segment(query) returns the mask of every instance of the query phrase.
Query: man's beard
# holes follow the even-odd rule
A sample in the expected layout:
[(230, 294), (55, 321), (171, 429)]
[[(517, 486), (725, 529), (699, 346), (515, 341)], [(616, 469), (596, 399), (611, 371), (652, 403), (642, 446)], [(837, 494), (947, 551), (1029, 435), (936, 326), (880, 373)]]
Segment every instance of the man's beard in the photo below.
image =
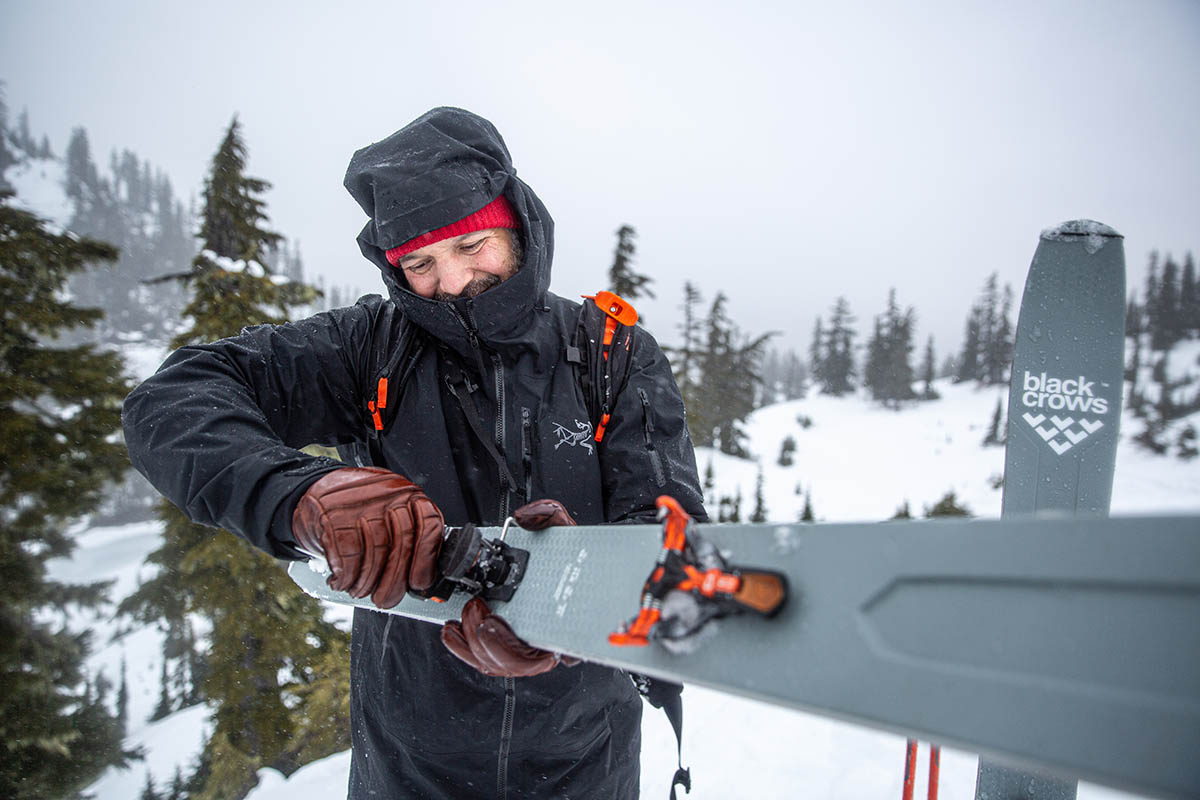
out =
[(461, 293), (456, 295), (440, 291), (435, 292), (434, 299), (440, 301), (451, 301), (466, 298), (473, 298), (486, 291), (498, 285), (513, 274), (515, 274), (515, 270), (510, 270), (505, 276), (489, 275), (475, 279), (468, 283)]

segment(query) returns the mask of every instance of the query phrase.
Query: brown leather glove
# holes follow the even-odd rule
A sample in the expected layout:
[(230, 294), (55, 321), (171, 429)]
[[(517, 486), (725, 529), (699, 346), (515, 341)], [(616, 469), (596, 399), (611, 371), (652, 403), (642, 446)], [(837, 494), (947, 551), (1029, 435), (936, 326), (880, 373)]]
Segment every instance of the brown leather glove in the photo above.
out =
[[(485, 675), (496, 677), (528, 677), (546, 672), (561, 663), (571, 667), (579, 663), (577, 659), (532, 647), (520, 639), (500, 616), (491, 613), (484, 601), (475, 596), (464, 607), (461, 622), (451, 621), (444, 625), (441, 635), (443, 643), (453, 654)], [(551, 526), (576, 525), (562, 504), (554, 500), (538, 500), (525, 505), (515, 510), (512, 515), (519, 526), (528, 530), (540, 530)]]
[(292, 531), (297, 544), (306, 551), (324, 556), (330, 567), (329, 586), (359, 599), (370, 594), (373, 603), (384, 609), (398, 604), (408, 589), (427, 589), (433, 584), (445, 525), (440, 511), (419, 487), (397, 474), (384, 469), (347, 467), (324, 475), (305, 491), (292, 516)]

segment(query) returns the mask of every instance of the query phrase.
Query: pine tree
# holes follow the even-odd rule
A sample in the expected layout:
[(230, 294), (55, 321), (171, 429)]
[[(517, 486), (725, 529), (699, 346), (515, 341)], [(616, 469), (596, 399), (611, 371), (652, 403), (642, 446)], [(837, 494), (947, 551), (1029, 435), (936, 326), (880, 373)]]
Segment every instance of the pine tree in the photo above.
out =
[(959, 503), (954, 490), (949, 490), (933, 507), (925, 507), (924, 514), (925, 518), (942, 517), (968, 517), (972, 516), (970, 509), (964, 504)]
[(817, 316), (809, 348), (809, 370), (814, 381), (823, 386), (825, 382), (824, 355), (824, 334), (821, 317)]
[(1197, 284), (1196, 269), (1193, 254), (1189, 251), (1185, 258), (1180, 286), (1179, 303), (1179, 324), (1181, 335), (1189, 337), (1200, 335), (1200, 288)]
[(923, 383), (923, 389), (920, 396), (922, 400), (935, 400), (940, 398), (940, 394), (933, 388), (932, 384), (936, 377), (936, 364), (933, 337), (928, 337), (920, 371), (920, 379)]
[(873, 398), (886, 406), (898, 410), (903, 402), (916, 396), (912, 389), (914, 377), (910, 359), (912, 348), (912, 332), (914, 325), (914, 313), (911, 307), (902, 313), (896, 303), (895, 290), (889, 291), (888, 306), (884, 314), (876, 318), (874, 334), (868, 344), (868, 356), (864, 371), (864, 385), (871, 391)]
[(1182, 337), (1179, 306), (1179, 267), (1169, 255), (1165, 261), (1158, 287), (1153, 316), (1155, 323), (1151, 331), (1151, 348), (1162, 353), (1171, 349)]
[(817, 378), (821, 385), (823, 393), (837, 397), (853, 392), (857, 374), (853, 353), (853, 341), (857, 334), (852, 326), (855, 320), (852, 314), (847, 300), (843, 297), (838, 297), (831, 311), (830, 326), (824, 333), (820, 353), (820, 372)]
[(146, 772), (146, 783), (140, 796), (140, 800), (162, 800), (162, 796), (156, 791), (152, 777), (149, 771)]
[(909, 501), (905, 499), (900, 507), (899, 506), (891, 518), (893, 520), (911, 519), (912, 517)]
[(1145, 316), (1142, 307), (1138, 304), (1136, 293), (1132, 293), (1127, 304), (1126, 315), (1126, 335), (1130, 340), (1129, 357), (1124, 374), (1125, 381), (1129, 384), (1128, 397), (1126, 405), (1135, 416), (1144, 416), (1144, 401), (1140, 388), (1142, 360), (1143, 333), (1145, 332)]
[(679, 307), (682, 312), (682, 320), (678, 327), (683, 342), (679, 347), (669, 348), (673, 363), (673, 373), (684, 403), (688, 427), (693, 435), (710, 427), (702, 417), (698, 394), (700, 389), (699, 378), (700, 361), (703, 348), (703, 335), (704, 321), (699, 312), (702, 296), (697, 287), (691, 282), (684, 282), (684, 300)]
[(794, 456), (797, 446), (795, 438), (789, 435), (782, 441), (780, 453), (777, 462), (779, 466), (788, 467), (794, 465)]
[(805, 500), (802, 512), (800, 516), (800, 521), (805, 522), (814, 522), (815, 518), (810, 489), (805, 493)]
[(983, 446), (1000, 446), (1004, 444), (1006, 436), (1002, 431), (1003, 412), (1002, 401), (998, 399), (992, 418), (987, 435), (983, 441)]
[(793, 351), (789, 349), (782, 360), (782, 387), (783, 399), (788, 401), (802, 399), (807, 395), (808, 374), (803, 360)]
[(632, 266), (636, 250), (636, 231), (632, 226), (622, 225), (616, 232), (618, 239), (609, 273), (609, 282), (612, 292), (626, 300), (632, 301), (641, 296), (656, 297), (647, 286), (654, 279), (634, 271)]
[[(145, 583), (128, 609), (141, 615), (160, 613), (172, 619), (178, 638), (187, 636), (182, 620), (189, 614), (201, 614), (212, 624), (202, 691), (215, 710), (215, 724), (204, 751), (201, 798), (240, 797), (256, 783), (257, 769), (269, 765), (287, 774), (306, 761), (348, 746), (348, 718), (341, 715), (348, 692), (348, 666), (340, 670), (338, 661), (348, 655), (347, 636), (324, 620), (320, 604), (300, 592), (271, 558), (226, 533), (190, 523), (173, 505), (163, 503), (164, 545), (147, 560), (160, 568), (156, 580)], [(246, 151), (235, 117), (214, 159), (204, 192), (203, 247), (186, 275), (178, 276), (193, 292), (185, 311), (191, 326), (174, 340), (175, 347), (235, 335), (246, 325), (284, 322), (291, 308), (315, 301), (315, 291), (299, 283), (273, 280), (263, 261), (283, 237), (266, 229), (265, 181), (245, 175)]]
[(122, 732), (127, 730), (128, 716), (128, 691), (127, 668), (126, 660), (123, 654), (121, 664), (121, 679), (117, 700), (117, 717), (121, 727)]
[(717, 293), (706, 320), (707, 333), (704, 350), (699, 359), (700, 382), (695, 393), (694, 413), (699, 425), (690, 431), (700, 446), (716, 446), (724, 453), (741, 457), (747, 455), (744, 444), (745, 434), (740, 426), (755, 407), (757, 388), (761, 383), (761, 363), (770, 334), (765, 334), (753, 339), (744, 336), (725, 312), (726, 296), (722, 293)]
[(1157, 251), (1151, 251), (1148, 258), (1144, 295), (1144, 314), (1145, 330), (1150, 336), (1152, 350), (1155, 349), (1153, 342), (1162, 337), (1158, 332), (1162, 325), (1161, 314), (1161, 306), (1159, 300), (1159, 284), (1158, 267), (1159, 255)]
[(1013, 357), (1015, 331), (1011, 322), (1011, 314), (1014, 297), (1011, 286), (1006, 283), (1001, 296), (1001, 301), (991, 339), (987, 344), (983, 368), (985, 383), (989, 385), (1004, 385), (1008, 383)]
[(7, 182), (5, 174), (9, 167), (17, 163), (16, 154), (9, 148), (8, 111), (3, 81), (0, 81), (0, 192), (11, 191), (11, 187)]
[(767, 521), (767, 511), (764, 494), (764, 476), (761, 462), (758, 466), (755, 488), (755, 504), (750, 519), (750, 523), (763, 523)]
[(121, 722), (109, 712), (102, 681), (94, 692), (83, 674), (90, 637), (51, 623), (48, 614), (69, 604), (92, 606), (104, 599), (102, 585), (65, 585), (46, 578), (46, 560), (69, 555), (74, 543), (66, 531), (69, 522), (97, 507), (105, 483), (119, 477), (128, 463), (117, 437), (121, 402), (129, 389), (119, 356), (90, 345), (61, 346), (62, 338), (99, 320), (100, 311), (73, 306), (62, 294), (68, 278), (93, 261), (111, 261), (118, 255), (112, 246), (98, 241), (49, 231), (43, 221), (11, 204), (9, 193), (0, 197), (0, 304), (5, 318), (0, 328), (0, 518), (0, 574), (0, 727), (0, 796), (16, 799), (67, 796), (83, 788), (110, 765), (125, 765), (131, 753), (123, 751)]

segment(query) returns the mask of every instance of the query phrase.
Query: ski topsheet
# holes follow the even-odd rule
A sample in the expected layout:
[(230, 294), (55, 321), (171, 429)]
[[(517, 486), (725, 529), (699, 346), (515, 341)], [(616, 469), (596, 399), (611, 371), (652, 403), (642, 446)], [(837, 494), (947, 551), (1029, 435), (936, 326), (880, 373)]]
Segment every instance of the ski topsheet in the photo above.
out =
[[(527, 570), (511, 600), (489, 603), (530, 644), (612, 666), (807, 710), (1144, 793), (1178, 798), (1200, 796), (1200, 584), (1200, 517), (1088, 519), (1039, 518), (1019, 520), (943, 520), (855, 524), (701, 525), (699, 531), (737, 565), (766, 567), (786, 574), (792, 595), (774, 619), (743, 615), (718, 620), (670, 651), (657, 642), (642, 648), (612, 646), (607, 636), (636, 612), (645, 580), (663, 546), (659, 526), (578, 526), (534, 533), (511, 527), (505, 542), (530, 552)], [(390, 612), (438, 623), (459, 617), (465, 597), (459, 593), (443, 604), (407, 597)], [(315, 597), (377, 610), (371, 603), (329, 590), (321, 574), (299, 561), (289, 568), (293, 579)], [(484, 529), (485, 538), (498, 537), (500, 529)]]
[[(1125, 270), (1122, 237), (1108, 226), (1089, 220), (1076, 220), (1042, 233), (1027, 275), (1015, 337), (1008, 409), (1008, 429), (1002, 514), (1004, 518), (1046, 511), (1102, 516), (1109, 512), (1122, 403), (1124, 362)], [(978, 769), (976, 800), (1075, 800), (1075, 781), (1021, 772), (981, 758)]]

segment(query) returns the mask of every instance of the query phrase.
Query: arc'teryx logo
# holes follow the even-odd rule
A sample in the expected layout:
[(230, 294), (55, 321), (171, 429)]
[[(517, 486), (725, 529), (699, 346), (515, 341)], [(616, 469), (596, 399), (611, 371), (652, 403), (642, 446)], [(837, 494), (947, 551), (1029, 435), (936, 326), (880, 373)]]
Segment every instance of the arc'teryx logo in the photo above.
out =
[(553, 445), (556, 451), (561, 445), (566, 444), (573, 447), (578, 445), (586, 449), (589, 454), (593, 454), (593, 444), (591, 440), (593, 432), (591, 423), (575, 420), (575, 425), (578, 430), (574, 432), (562, 424), (554, 423), (554, 430), (559, 440)]
[(1087, 380), (1086, 376), (1068, 379), (1048, 377), (1046, 372), (1035, 375), (1026, 370), (1023, 379), (1022, 404), (1027, 407), (1055, 412), (1069, 411), (1081, 414), (1079, 419), (1068, 415), (1025, 412), (1021, 418), (1060, 456), (1105, 426), (1102, 419), (1087, 419), (1083, 414), (1102, 415), (1109, 412), (1109, 402), (1107, 398), (1094, 396), (1095, 381)]

